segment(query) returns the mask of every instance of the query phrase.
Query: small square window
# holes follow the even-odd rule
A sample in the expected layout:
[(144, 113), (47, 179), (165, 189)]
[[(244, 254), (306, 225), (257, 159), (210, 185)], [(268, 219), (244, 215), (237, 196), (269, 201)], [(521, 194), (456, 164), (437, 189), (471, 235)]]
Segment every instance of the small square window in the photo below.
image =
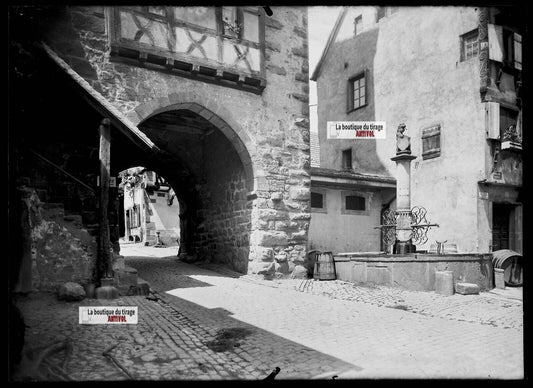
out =
[(314, 192), (311, 192), (311, 207), (313, 208), (317, 208), (321, 209), (324, 207), (323, 198), (324, 200), (323, 194), (318, 193)]
[(370, 193), (357, 192), (351, 191), (341, 191), (341, 214), (346, 215), (350, 215), (369, 216), (370, 214), (367, 204), (370, 201), (371, 195)]
[(441, 152), (440, 145), (440, 124), (432, 127), (424, 129), (422, 132), (422, 159), (424, 160), (439, 157)]
[(326, 198), (326, 190), (321, 188), (313, 188), (311, 192), (311, 211), (317, 213), (327, 213)]
[(364, 72), (359, 75), (350, 79), (349, 82), (349, 92), (348, 111), (357, 109), (366, 105), (367, 98), (366, 77)]
[(471, 58), (477, 57), (479, 53), (479, 47), (478, 30), (476, 29), (461, 36), (461, 61), (465, 61)]
[(364, 197), (351, 195), (347, 195), (345, 198), (345, 209), (348, 210), (365, 211), (366, 209), (366, 201)]

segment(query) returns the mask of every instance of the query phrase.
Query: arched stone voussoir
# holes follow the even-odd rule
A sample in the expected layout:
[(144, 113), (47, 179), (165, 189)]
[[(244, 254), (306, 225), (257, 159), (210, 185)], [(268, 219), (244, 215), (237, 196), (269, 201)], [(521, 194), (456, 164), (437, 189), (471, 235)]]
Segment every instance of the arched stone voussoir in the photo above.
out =
[(239, 156), (244, 167), (247, 178), (247, 185), (250, 187), (254, 186), (254, 165), (250, 155), (254, 153), (255, 147), (249, 135), (233, 117), (234, 114), (222, 104), (213, 99), (208, 99), (205, 106), (200, 100), (202, 98), (195, 94), (188, 92), (174, 92), (168, 96), (162, 97), (158, 97), (140, 104), (128, 115), (134, 124), (138, 125), (149, 118), (164, 112), (174, 110), (188, 110), (196, 113), (208, 121), (221, 131), (234, 147)]

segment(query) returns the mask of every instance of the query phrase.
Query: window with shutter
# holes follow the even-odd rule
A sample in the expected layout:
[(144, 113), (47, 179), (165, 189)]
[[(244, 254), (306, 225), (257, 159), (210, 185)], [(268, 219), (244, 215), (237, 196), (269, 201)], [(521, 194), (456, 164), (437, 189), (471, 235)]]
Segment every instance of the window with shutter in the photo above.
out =
[(519, 70), (522, 70), (522, 38), (520, 34), (515, 33), (513, 34), (514, 42), (514, 67)]
[(489, 54), (489, 59), (499, 62), (505, 65), (518, 70), (522, 70), (522, 36), (508, 28), (492, 24), (488, 24)]
[(488, 24), (489, 59), (495, 61), (499, 62), (503, 62), (504, 58), (504, 45), (503, 38), (502, 27), (497, 25), (492, 24)]
[(440, 136), (441, 130), (440, 125), (436, 125), (429, 128), (423, 129), (422, 134), (422, 158), (423, 160), (435, 158), (439, 156), (441, 152), (440, 141)]

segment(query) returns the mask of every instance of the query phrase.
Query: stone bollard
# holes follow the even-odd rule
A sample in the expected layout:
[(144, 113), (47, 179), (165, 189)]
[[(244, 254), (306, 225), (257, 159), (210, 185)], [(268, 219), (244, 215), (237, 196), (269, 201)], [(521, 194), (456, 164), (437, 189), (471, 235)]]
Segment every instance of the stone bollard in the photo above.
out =
[(494, 275), (495, 283), (495, 287), (499, 289), (505, 289), (504, 270), (505, 269), (495, 268), (494, 269)]
[(435, 291), (436, 293), (448, 296), (453, 295), (454, 293), (453, 271), (437, 271), (435, 274)]
[(116, 299), (119, 297), (119, 293), (117, 289), (113, 286), (114, 282), (114, 278), (102, 278), (101, 281), (101, 287), (97, 288), (95, 293), (97, 299)]

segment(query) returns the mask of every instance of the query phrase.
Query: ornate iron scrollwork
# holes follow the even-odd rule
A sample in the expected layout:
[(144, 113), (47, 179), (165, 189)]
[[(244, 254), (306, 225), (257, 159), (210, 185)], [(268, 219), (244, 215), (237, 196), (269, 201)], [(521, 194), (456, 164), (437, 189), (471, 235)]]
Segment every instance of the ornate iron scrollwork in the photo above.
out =
[(427, 233), (431, 227), (436, 226), (438, 227), (438, 224), (432, 224), (426, 219), (427, 211), (424, 207), (416, 206), (411, 209), (411, 224), (412, 230), (411, 239), (414, 245), (418, 245), (426, 243), (428, 240)]
[[(427, 211), (424, 207), (416, 206), (410, 210), (411, 220), (411, 226), (412, 230), (411, 235), (411, 240), (414, 245), (418, 245), (425, 244), (428, 240), (427, 233), (431, 227), (438, 227), (438, 224), (432, 224), (426, 219)], [(389, 246), (395, 242), (396, 238), (397, 214), (395, 210), (387, 209), (382, 213), (382, 224), (375, 229), (382, 229), (382, 239), (385, 246)]]

